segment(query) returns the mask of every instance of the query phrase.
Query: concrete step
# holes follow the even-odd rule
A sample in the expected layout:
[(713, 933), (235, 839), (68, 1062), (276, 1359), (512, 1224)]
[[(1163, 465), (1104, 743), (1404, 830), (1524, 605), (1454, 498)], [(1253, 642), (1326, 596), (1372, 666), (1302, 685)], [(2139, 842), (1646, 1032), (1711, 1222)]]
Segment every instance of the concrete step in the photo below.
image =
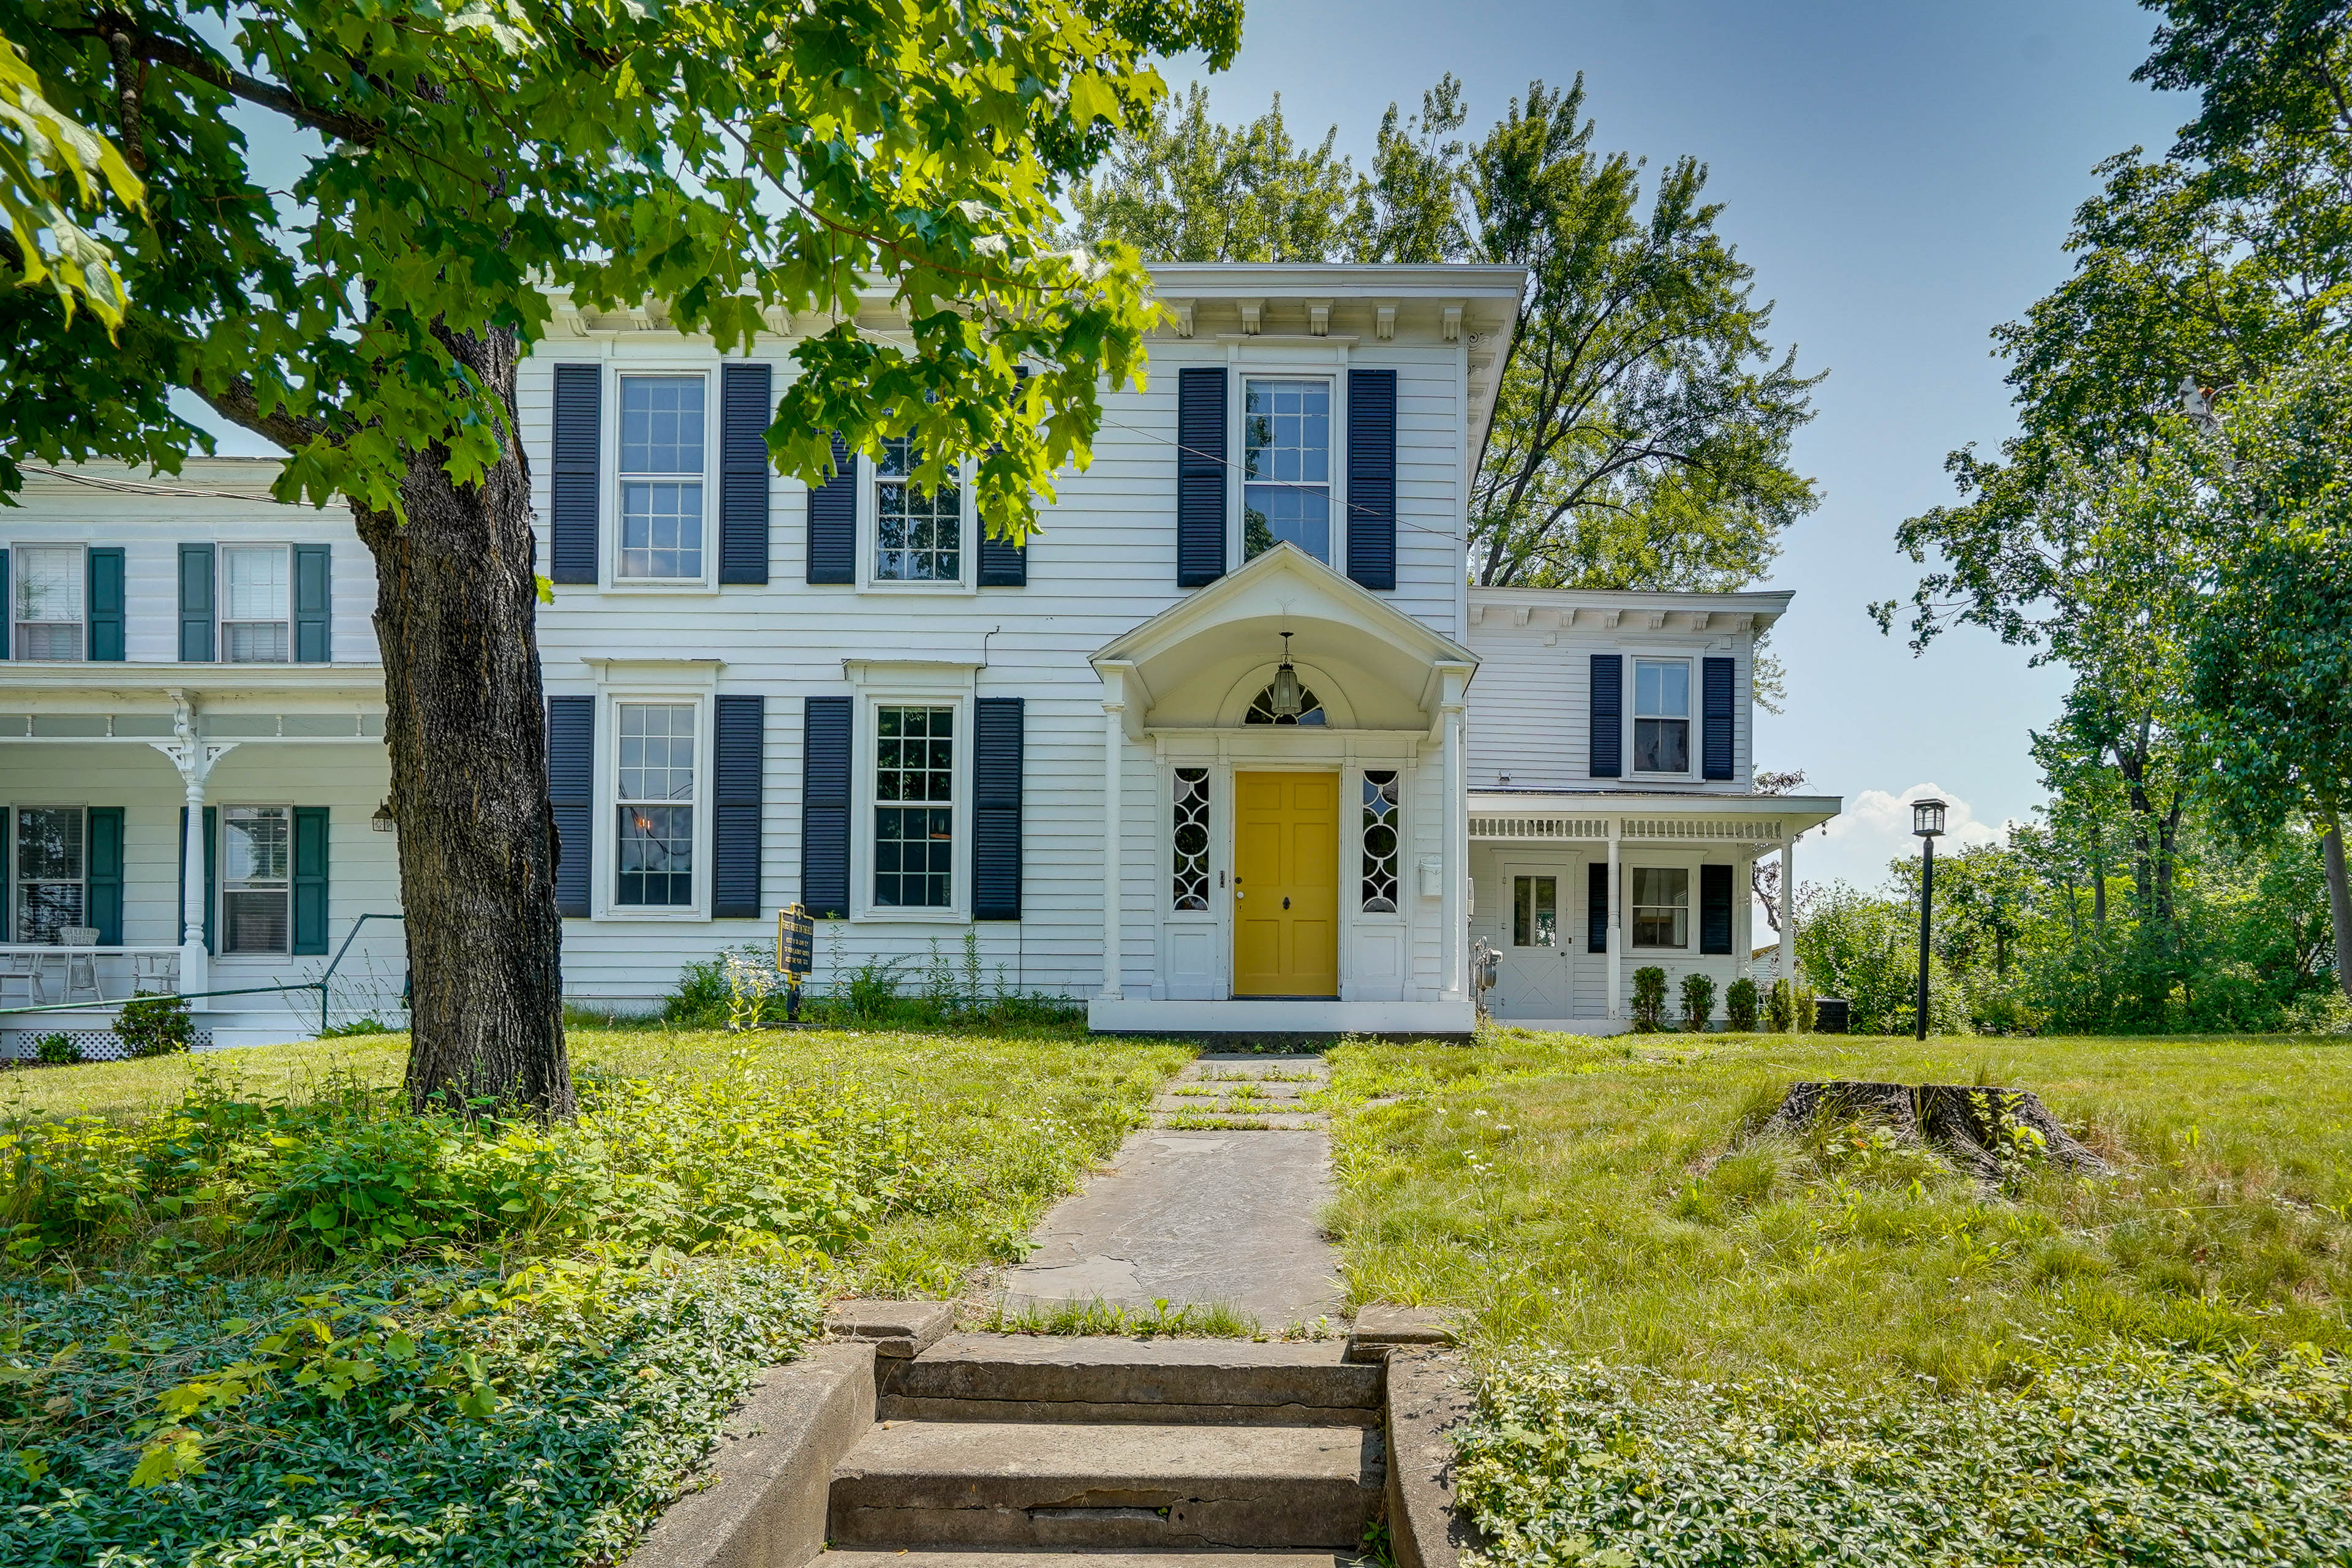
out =
[(1121, 1551), (1093, 1549), (961, 1551), (882, 1548), (878, 1549), (829, 1549), (814, 1559), (808, 1568), (1351, 1568), (1358, 1559), (1351, 1552), (1261, 1551), (1215, 1548)]
[(878, 1422), (835, 1469), (830, 1494), (828, 1538), (838, 1546), (1152, 1549), (1213, 1547), (1349, 1549), (1357, 1546), (1380, 1505), (1384, 1475), (1376, 1431), (1328, 1426), (886, 1422)]
[(1378, 1367), (1347, 1362), (1344, 1341), (1257, 1342), (1235, 1340), (960, 1334), (949, 1336), (917, 1356), (885, 1365), (878, 1410), (883, 1418), (935, 1421), (1352, 1426), (1377, 1425), (1381, 1384)]

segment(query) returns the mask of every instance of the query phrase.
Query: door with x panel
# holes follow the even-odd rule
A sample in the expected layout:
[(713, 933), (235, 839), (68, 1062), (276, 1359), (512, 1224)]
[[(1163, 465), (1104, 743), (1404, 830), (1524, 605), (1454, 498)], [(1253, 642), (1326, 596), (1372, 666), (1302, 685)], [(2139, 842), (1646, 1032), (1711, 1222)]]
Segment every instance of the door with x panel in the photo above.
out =
[(1572, 883), (1570, 866), (1563, 862), (1538, 861), (1506, 864), (1503, 880), (1510, 900), (1508, 940), (1501, 953), (1496, 985), (1489, 998), (1489, 1007), (1499, 1018), (1557, 1019), (1571, 1015), (1571, 963), (1567, 937), (1570, 923), (1568, 894)]
[(1339, 796), (1337, 773), (1244, 773), (1235, 774), (1234, 919), (1234, 994), (1241, 996), (1330, 997), (1338, 994)]

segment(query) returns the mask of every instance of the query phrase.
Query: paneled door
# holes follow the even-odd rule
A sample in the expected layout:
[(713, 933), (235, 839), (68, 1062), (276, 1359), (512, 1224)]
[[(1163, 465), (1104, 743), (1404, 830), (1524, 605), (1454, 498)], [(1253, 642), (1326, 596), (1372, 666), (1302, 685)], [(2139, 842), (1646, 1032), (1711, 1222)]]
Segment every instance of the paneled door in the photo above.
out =
[(1240, 773), (1234, 776), (1234, 994), (1238, 996), (1329, 997), (1338, 995), (1339, 796), (1337, 773)]
[(1572, 868), (1566, 862), (1507, 863), (1504, 879), (1509, 901), (1507, 940), (1499, 960), (1496, 984), (1488, 999), (1489, 1008), (1498, 1018), (1558, 1019), (1571, 1016), (1572, 997), (1569, 896)]

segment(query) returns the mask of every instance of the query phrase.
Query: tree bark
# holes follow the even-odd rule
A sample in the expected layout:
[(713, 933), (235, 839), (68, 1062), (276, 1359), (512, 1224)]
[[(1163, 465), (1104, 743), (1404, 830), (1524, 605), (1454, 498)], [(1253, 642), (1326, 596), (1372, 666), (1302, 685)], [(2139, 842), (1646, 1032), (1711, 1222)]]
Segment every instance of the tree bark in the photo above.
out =
[(553, 821), (545, 789), (545, 722), (534, 623), (537, 604), (527, 464), (513, 417), (519, 346), (511, 333), (445, 337), (452, 351), (500, 397), (508, 415), (501, 455), (478, 486), (457, 486), (442, 468), (447, 453), (434, 447), (413, 452), (400, 491), (406, 521), (353, 505), (359, 532), (375, 557), (379, 595), (374, 619), (384, 668), (387, 742), (413, 985), (407, 1092), (418, 1110), (436, 1103), (462, 1112), (527, 1109), (543, 1118), (570, 1118), (576, 1110), (562, 1029)]
[(2323, 859), (2330, 909), (2336, 976), (2339, 987), (2347, 999), (2352, 999), (2352, 889), (2347, 889), (2347, 865), (2340, 820), (2331, 815), (2326, 823), (2327, 830), (2323, 840)]

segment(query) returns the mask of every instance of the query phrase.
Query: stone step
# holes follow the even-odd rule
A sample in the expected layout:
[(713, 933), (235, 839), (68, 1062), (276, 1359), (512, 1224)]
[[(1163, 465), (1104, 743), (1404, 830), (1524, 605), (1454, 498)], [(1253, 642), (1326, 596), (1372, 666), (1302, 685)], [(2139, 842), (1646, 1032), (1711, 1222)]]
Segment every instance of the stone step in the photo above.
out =
[(828, 1539), (841, 1546), (1150, 1549), (1213, 1547), (1348, 1549), (1357, 1547), (1380, 1505), (1384, 1477), (1378, 1433), (1349, 1426), (878, 1422), (835, 1469), (830, 1492)]
[(1237, 1340), (961, 1334), (949, 1336), (919, 1355), (885, 1365), (878, 1410), (883, 1418), (934, 1421), (1359, 1426), (1376, 1425), (1381, 1384), (1378, 1368), (1347, 1361), (1344, 1341), (1257, 1342)]
[(1129, 1551), (1089, 1549), (969, 1551), (881, 1548), (877, 1549), (829, 1549), (814, 1560), (809, 1568), (1351, 1568), (1358, 1559), (1350, 1552), (1202, 1548)]

